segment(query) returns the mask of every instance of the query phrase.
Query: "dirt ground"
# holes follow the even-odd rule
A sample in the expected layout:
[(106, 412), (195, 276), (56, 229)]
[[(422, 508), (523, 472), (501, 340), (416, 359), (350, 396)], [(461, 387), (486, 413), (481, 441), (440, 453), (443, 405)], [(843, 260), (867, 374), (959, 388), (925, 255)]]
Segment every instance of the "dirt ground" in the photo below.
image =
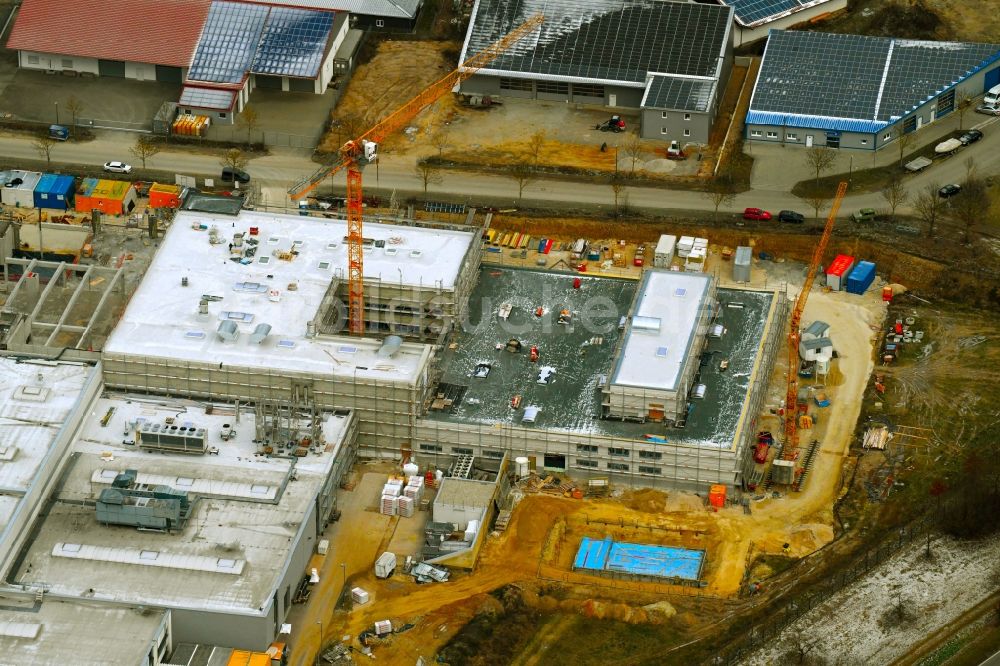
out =
[(926, 7), (938, 15), (946, 27), (948, 35), (953, 38), (971, 42), (995, 43), (997, 34), (1000, 33), (1000, 15), (995, 10), (997, 5), (991, 0), (923, 0)]
[[(608, 111), (579, 109), (565, 103), (532, 101), (505, 98), (502, 105), (489, 108), (466, 108), (449, 94), (422, 112), (400, 136), (387, 138), (379, 150), (388, 159), (413, 161), (435, 155), (456, 163), (504, 165), (529, 160), (543, 167), (588, 169), (598, 172), (613, 172), (617, 169), (624, 172), (643, 171), (652, 174), (691, 175), (697, 173), (699, 163), (692, 159), (680, 162), (664, 159), (664, 142), (648, 141), (635, 144), (638, 115), (624, 115), (630, 131), (620, 134), (599, 132), (594, 126), (608, 118)], [(335, 151), (346, 140), (363, 132), (415, 94), (449, 72), (456, 65), (449, 57), (457, 46), (451, 43), (416, 41), (387, 41), (379, 44), (378, 51), (371, 61), (358, 67), (332, 116), (334, 125), (319, 146), (319, 151)], [(543, 136), (537, 152), (528, 145), (531, 136), (538, 133)]]
[[(379, 42), (377, 53), (370, 61), (356, 68), (344, 93), (331, 115), (333, 126), (329, 133), (321, 140), (317, 148), (320, 152), (335, 152), (347, 140), (363, 133), (416, 94), (450, 72), (455, 66), (444, 54), (455, 48), (452, 43), (427, 41), (386, 41)], [(448, 109), (439, 103), (424, 111), (419, 118), (420, 123), (431, 122)], [(384, 147), (390, 149), (394, 142), (390, 140)]]

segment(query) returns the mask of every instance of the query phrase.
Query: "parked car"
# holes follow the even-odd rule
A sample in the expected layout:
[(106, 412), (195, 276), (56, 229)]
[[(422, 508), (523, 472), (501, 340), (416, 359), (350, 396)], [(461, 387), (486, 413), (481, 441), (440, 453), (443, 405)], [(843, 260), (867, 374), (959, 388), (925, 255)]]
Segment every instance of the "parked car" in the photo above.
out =
[(126, 163), (118, 161), (110, 161), (104, 164), (103, 168), (105, 172), (128, 174), (132, 171), (133, 167)]
[(221, 179), (223, 182), (232, 183), (236, 182), (244, 184), (249, 182), (251, 178), (245, 171), (227, 166), (222, 168)]
[(853, 222), (866, 222), (874, 220), (877, 214), (874, 208), (865, 208), (859, 210), (852, 215)]
[(1000, 105), (992, 105), (982, 104), (976, 108), (976, 112), (988, 115), (1000, 115)]
[(782, 222), (800, 224), (804, 222), (805, 218), (802, 214), (795, 211), (787, 210), (781, 210), (778, 215), (778, 220)]
[(970, 129), (964, 133), (959, 137), (960, 142), (964, 145), (968, 145), (975, 142), (979, 140), (983, 137), (983, 133), (979, 130), (974, 129)]
[(938, 193), (941, 198), (949, 198), (954, 196), (961, 192), (961, 186), (957, 184), (949, 184), (944, 186), (939, 189)]
[(772, 214), (765, 210), (758, 208), (745, 208), (743, 215), (743, 219), (750, 220), (767, 221), (772, 219)]

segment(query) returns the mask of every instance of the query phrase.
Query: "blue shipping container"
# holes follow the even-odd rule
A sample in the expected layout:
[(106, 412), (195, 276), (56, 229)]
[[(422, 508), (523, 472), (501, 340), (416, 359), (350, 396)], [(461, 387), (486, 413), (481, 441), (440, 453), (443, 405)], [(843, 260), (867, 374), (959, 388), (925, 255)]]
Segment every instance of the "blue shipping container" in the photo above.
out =
[(863, 261), (858, 263), (847, 278), (846, 289), (849, 293), (861, 295), (865, 293), (875, 279), (875, 264), (867, 261)]

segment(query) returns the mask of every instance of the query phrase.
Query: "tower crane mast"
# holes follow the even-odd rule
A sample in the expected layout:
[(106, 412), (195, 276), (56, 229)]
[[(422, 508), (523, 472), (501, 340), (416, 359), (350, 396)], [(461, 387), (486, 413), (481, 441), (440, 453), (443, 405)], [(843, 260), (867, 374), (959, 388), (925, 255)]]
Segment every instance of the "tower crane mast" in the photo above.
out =
[(799, 442), (798, 423), (798, 375), (800, 360), (799, 352), (800, 330), (802, 316), (820, 264), (829, 242), (839, 209), (848, 187), (847, 182), (840, 182), (831, 206), (822, 235), (814, 250), (805, 281), (793, 307), (788, 338), (788, 378), (784, 416), (784, 444), (781, 457), (786, 460), (794, 460), (797, 455)]
[(287, 191), (292, 200), (300, 199), (312, 191), (325, 179), (343, 169), (347, 170), (348, 278), (348, 326), (351, 334), (362, 335), (364, 330), (363, 222), (363, 192), (362, 171), (365, 166), (377, 160), (378, 146), (381, 141), (406, 127), (416, 115), (501, 55), (514, 44), (532, 33), (545, 20), (541, 14), (536, 14), (481, 51), (467, 59), (457, 68), (423, 90), (357, 138), (347, 141), (339, 151), (340, 161), (332, 165), (325, 165)]

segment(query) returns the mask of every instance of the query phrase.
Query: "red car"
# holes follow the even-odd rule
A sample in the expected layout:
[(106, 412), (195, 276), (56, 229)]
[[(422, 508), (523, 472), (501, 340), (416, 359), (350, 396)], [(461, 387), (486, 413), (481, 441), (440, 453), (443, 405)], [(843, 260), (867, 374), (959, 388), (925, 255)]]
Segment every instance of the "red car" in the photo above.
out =
[(758, 208), (745, 208), (743, 215), (743, 219), (750, 220), (767, 221), (772, 219), (771, 213), (765, 210)]

